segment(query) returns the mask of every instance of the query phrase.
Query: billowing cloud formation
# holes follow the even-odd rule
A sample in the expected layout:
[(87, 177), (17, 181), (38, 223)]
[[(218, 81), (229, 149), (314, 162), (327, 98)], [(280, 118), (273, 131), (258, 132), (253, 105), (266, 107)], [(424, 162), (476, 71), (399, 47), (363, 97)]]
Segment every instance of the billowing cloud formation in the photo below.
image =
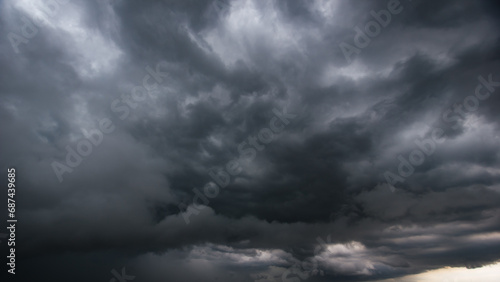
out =
[[(449, 266), (475, 268), (494, 263), (500, 259), (500, 178), (499, 129), (500, 84), (499, 5), (494, 1), (427, 1), (386, 0), (365, 2), (339, 1), (175, 0), (153, 1), (49, 1), (45, 5), (34, 0), (8, 1), (0, 2), (1, 122), (4, 137), (0, 150), (2, 171), (12, 166), (17, 170), (16, 215), (19, 220), (16, 236), (19, 279), (66, 281), (107, 281), (121, 275), (141, 281), (360, 281), (396, 278)], [(7, 202), (7, 193), (2, 193), (0, 201)]]

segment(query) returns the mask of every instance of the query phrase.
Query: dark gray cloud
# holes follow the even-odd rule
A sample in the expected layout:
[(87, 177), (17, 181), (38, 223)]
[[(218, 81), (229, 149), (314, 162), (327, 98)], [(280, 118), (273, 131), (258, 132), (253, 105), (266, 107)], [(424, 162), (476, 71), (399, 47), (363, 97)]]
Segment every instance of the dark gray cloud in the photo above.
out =
[[(494, 1), (373, 1), (360, 3), (349, 1), (171, 1), (53, 1), (48, 4), (27, 0), (0, 2), (0, 64), (0, 126), (4, 135), (0, 148), (2, 170), (17, 168), (17, 250), (19, 279), (33, 279), (87, 281), (112, 279), (123, 268), (138, 281), (361, 281), (395, 278), (450, 266), (480, 267), (500, 260), (500, 215), (499, 92), (500, 74), (499, 5)], [(377, 20), (386, 21), (373, 36), (365, 28)], [(357, 50), (347, 55), (340, 44), (348, 44)], [(366, 47), (361, 41), (357, 28), (364, 30)], [(0, 201), (7, 202), (4, 192)]]

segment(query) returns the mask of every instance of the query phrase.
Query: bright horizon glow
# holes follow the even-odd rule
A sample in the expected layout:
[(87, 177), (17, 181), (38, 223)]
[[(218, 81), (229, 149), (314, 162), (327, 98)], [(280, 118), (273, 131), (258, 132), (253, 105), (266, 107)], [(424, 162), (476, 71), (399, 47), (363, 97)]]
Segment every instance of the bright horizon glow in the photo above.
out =
[(448, 282), (474, 282), (478, 281), (485, 282), (496, 282), (500, 281), (500, 262), (475, 269), (468, 269), (464, 267), (454, 268), (450, 267), (429, 271), (424, 273), (406, 276), (405, 277), (382, 280), (378, 280), (377, 282)]

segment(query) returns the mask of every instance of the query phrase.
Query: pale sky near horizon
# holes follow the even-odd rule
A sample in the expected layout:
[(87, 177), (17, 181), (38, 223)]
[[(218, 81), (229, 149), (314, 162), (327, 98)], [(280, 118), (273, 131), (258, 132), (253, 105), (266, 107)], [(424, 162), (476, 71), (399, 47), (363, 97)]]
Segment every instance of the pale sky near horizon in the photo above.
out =
[(479, 281), (484, 282), (499, 282), (500, 262), (494, 264), (472, 269), (468, 269), (464, 267), (458, 268), (452, 268), (448, 267), (430, 271), (419, 274), (406, 276), (399, 278), (394, 278), (375, 281), (378, 282), (475, 282)]

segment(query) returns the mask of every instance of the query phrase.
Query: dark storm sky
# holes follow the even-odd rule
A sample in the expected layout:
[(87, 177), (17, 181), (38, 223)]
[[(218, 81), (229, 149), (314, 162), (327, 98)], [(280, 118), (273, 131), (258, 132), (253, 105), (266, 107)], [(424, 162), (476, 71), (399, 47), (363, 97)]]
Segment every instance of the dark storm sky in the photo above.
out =
[[(64, 1), (50, 8), (34, 0), (0, 1), (0, 126), (2, 133), (0, 151), (2, 171), (15, 166), (19, 185), (17, 196), (19, 272), (33, 279), (45, 278), (63, 281), (110, 281), (111, 269), (124, 267), (140, 281), (281, 281), (283, 272), (300, 264), (309, 281), (364, 281), (401, 276), (449, 266), (479, 267), (500, 260), (500, 87), (499, 6), (493, 1), (283, 1), (167, 1)], [(375, 20), (372, 11), (386, 10), (391, 2), (399, 9), (364, 48), (355, 47), (356, 30)], [(402, 177), (398, 171), (402, 158), (407, 160), (422, 140), (431, 140), (436, 128), (444, 134), (409, 176)], [(88, 132), (95, 132), (105, 120), (111, 128), (73, 167), (67, 163), (68, 150), (78, 150)], [(215, 197), (194, 200), (195, 190), (219, 191)], [(217, 171), (220, 179), (229, 177), (229, 185), (218, 184), (208, 173)], [(387, 183), (387, 174), (405, 180), (395, 183), (394, 192)], [(358, 49), (345, 58), (342, 42)], [(154, 85), (148, 93), (139, 91), (145, 81)], [(235, 175), (229, 175), (227, 165), (237, 167)], [(479, 84), (482, 95), (483, 99), (474, 98)]]

